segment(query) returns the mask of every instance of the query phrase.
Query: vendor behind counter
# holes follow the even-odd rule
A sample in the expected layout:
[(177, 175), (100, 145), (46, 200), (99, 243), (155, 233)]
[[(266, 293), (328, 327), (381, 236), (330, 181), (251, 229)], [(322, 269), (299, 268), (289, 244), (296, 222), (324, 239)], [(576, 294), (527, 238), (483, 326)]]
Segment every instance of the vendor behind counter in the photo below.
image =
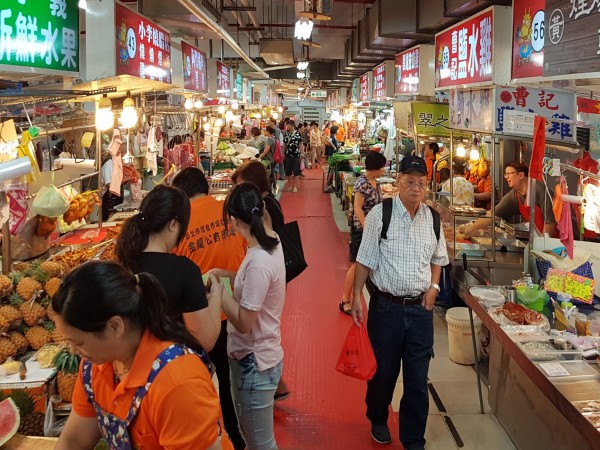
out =
[[(511, 189), (500, 201), (495, 209), (495, 216), (509, 221), (513, 216), (521, 215), (524, 222), (530, 222), (530, 209), (528, 205), (529, 174), (529, 170), (527, 166), (519, 162), (511, 162), (505, 166), (504, 175), (506, 182)], [(540, 232), (546, 233), (553, 237), (556, 229), (556, 221), (553, 213), (551, 201), (543, 184), (539, 183), (536, 186), (534, 221), (536, 229)], [(469, 224), (463, 225), (459, 228), (459, 232), (463, 233), (467, 237), (473, 234), (473, 232), (490, 225), (492, 219), (486, 218), (481, 218)]]

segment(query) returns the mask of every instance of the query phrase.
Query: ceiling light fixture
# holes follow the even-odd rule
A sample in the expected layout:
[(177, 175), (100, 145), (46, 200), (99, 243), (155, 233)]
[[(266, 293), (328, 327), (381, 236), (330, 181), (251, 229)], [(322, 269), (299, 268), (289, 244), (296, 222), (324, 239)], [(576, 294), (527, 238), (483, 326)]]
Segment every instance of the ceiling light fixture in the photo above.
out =
[(298, 62), (297, 67), (298, 70), (302, 71), (307, 69), (309, 64), (309, 62), (307, 61), (300, 61), (302, 62)]
[(298, 71), (297, 74), (297, 78), (300, 79), (304, 79), (306, 77), (306, 73), (303, 71)]
[(296, 21), (295, 26), (295, 32), (294, 37), (300, 40), (306, 40), (310, 39), (312, 32), (314, 24), (313, 20), (308, 20), (308, 21), (300, 19), (300, 20)]
[(188, 110), (192, 109), (194, 105), (193, 104), (192, 99), (188, 98), (185, 100), (184, 107), (187, 111)]
[(219, 114), (224, 114), (226, 110), (226, 107), (224, 105), (220, 105), (217, 110)]
[(323, 13), (317, 12), (316, 9), (313, 11), (304, 11), (299, 13), (300, 16), (306, 18), (314, 20), (327, 21), (333, 19), (329, 16)]
[(203, 107), (204, 106), (202, 101), (199, 99), (197, 99), (194, 103), (194, 108), (199, 109)]
[(112, 111), (112, 102), (105, 93), (104, 96), (100, 99), (97, 110), (96, 115), (96, 126), (100, 131), (104, 131), (114, 126), (114, 114)]
[(138, 117), (134, 101), (131, 97), (129, 92), (127, 92), (127, 97), (123, 103), (123, 110), (121, 114), (121, 122), (124, 127), (129, 129), (135, 127), (136, 123), (137, 125)]

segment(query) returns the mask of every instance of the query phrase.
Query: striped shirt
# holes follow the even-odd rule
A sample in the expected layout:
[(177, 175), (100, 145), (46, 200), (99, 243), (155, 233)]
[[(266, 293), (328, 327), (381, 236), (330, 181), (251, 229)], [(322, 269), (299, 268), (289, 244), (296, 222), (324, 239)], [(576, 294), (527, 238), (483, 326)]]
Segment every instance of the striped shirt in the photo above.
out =
[(444, 234), (440, 232), (440, 237), (437, 243), (433, 225), (433, 217), (428, 207), (422, 202), (413, 220), (399, 197), (393, 199), (392, 215), (386, 239), (380, 239), (382, 226), (382, 204), (375, 205), (367, 216), (361, 244), (356, 261), (370, 269), (370, 278), (379, 290), (398, 296), (415, 296), (427, 290), (431, 283), (431, 264), (445, 267), (449, 262)]

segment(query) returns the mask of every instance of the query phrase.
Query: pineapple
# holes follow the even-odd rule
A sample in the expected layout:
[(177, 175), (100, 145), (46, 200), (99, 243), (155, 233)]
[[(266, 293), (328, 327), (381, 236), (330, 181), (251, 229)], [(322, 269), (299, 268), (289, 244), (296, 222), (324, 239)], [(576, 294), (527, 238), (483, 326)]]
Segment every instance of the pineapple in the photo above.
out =
[(10, 327), (10, 323), (1, 313), (0, 315), (0, 334), (6, 332)]
[(59, 278), (55, 277), (51, 277), (44, 285), (44, 289), (47, 294), (52, 299), (60, 287), (62, 282), (63, 281)]
[(51, 341), (57, 343), (61, 343), (65, 341), (64, 337), (56, 327), (54, 323), (50, 321), (49, 321), (44, 324), (44, 327), (50, 331), (51, 335)]
[(58, 370), (57, 379), (58, 392), (64, 402), (71, 403), (73, 392), (78, 376), (79, 367), (81, 359), (79, 355), (70, 353), (68, 349), (64, 349), (56, 355), (53, 362), (57, 369)]
[(15, 331), (8, 333), (8, 337), (13, 343), (17, 348), (18, 352), (21, 353), (27, 351), (27, 350), (29, 346), (29, 342), (26, 337), (22, 334), (16, 331)]
[(9, 338), (5, 337), (0, 337), (0, 354), (4, 355), (5, 359), (7, 358), (11, 358), (17, 355), (18, 351), (17, 347), (15, 345)]
[(31, 326), (35, 326), (42, 320), (46, 317), (46, 309), (38, 303), (34, 301), (28, 302), (23, 302), (18, 295), (14, 294), (12, 295), (11, 300), (19, 304), (19, 310), (26, 325)]
[(23, 277), (18, 283), (16, 289), (17, 294), (26, 302), (28, 302), (34, 299), (42, 289), (42, 286), (39, 281), (31, 277)]
[(35, 411), (35, 405), (39, 399), (34, 398), (30, 391), (26, 389), (16, 389), (18, 390), (13, 390), (10, 396), (19, 410), (21, 420), (18, 432), (26, 436), (44, 436), (44, 424), (45, 414)]
[(5, 296), (10, 295), (13, 291), (13, 285), (12, 281), (8, 276), (4, 275), (0, 275), (0, 296)]
[(41, 326), (33, 326), (26, 331), (25, 335), (31, 347), (35, 350), (39, 350), (51, 341), (51, 333), (45, 328)]
[(10, 324), (11, 328), (17, 327), (21, 324), (22, 320), (22, 315), (18, 308), (12, 305), (4, 305), (0, 307), (0, 313)]
[(53, 261), (45, 261), (41, 263), (40, 262), (39, 268), (50, 277), (60, 277), (62, 274), (62, 268), (61, 264), (58, 263)]

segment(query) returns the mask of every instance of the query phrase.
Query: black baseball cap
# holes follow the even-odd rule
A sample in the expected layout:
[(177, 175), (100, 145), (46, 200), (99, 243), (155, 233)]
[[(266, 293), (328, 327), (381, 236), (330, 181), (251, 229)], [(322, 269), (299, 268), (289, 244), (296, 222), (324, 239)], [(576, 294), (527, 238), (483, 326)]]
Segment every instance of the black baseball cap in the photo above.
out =
[(405, 174), (412, 171), (416, 171), (420, 172), (425, 175), (428, 175), (427, 167), (424, 159), (418, 156), (410, 155), (405, 157), (401, 160), (400, 167), (400, 172)]

